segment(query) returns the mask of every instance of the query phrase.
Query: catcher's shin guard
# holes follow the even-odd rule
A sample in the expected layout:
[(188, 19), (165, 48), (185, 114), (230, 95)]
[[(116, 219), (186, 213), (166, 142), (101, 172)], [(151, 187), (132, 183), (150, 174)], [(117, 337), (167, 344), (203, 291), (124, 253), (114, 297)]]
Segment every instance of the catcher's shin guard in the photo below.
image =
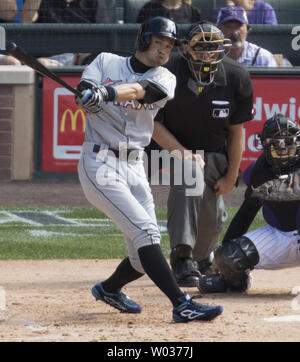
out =
[(201, 275), (199, 271), (195, 267), (192, 257), (192, 248), (187, 245), (179, 245), (171, 250), (170, 260), (172, 271), (180, 287), (198, 287), (199, 279)]

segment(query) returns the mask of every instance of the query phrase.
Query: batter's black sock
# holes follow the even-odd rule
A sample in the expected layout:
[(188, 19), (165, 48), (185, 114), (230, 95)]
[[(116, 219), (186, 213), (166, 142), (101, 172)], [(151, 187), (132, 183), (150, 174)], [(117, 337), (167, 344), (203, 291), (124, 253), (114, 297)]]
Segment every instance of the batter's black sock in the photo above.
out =
[(179, 287), (163, 254), (161, 248), (159, 244), (155, 244), (140, 248), (138, 251), (141, 263), (145, 271), (149, 277), (164, 294), (169, 298), (171, 302), (175, 307), (183, 303), (177, 300), (184, 295), (184, 294)]
[(118, 266), (114, 272), (109, 278), (102, 282), (103, 287), (106, 292), (111, 293), (116, 293), (118, 289), (120, 289), (125, 285), (143, 276), (145, 274), (140, 273), (134, 269), (131, 265), (129, 258), (130, 257), (126, 257)]

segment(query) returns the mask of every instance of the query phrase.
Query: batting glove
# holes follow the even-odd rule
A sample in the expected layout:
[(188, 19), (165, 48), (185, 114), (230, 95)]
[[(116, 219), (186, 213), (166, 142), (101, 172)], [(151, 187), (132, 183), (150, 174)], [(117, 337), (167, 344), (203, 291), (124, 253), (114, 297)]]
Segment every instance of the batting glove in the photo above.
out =
[(85, 89), (81, 91), (81, 96), (76, 96), (75, 99), (76, 103), (86, 111), (86, 112), (91, 113), (98, 113), (102, 108), (103, 99), (103, 95), (99, 88), (94, 88), (92, 89), (88, 88), (90, 89)]

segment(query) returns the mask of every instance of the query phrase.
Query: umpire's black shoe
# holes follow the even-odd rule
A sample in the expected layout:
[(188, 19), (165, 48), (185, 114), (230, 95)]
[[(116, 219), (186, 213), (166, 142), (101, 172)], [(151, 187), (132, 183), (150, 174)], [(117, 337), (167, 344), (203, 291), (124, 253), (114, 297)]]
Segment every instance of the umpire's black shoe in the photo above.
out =
[(209, 274), (211, 275), (206, 275), (200, 278), (198, 288), (201, 294), (202, 293), (225, 293), (229, 290), (228, 286), (227, 286), (224, 278), (223, 275), (219, 274)]
[(171, 263), (172, 270), (177, 282), (180, 287), (197, 287), (199, 284), (199, 279), (201, 276), (200, 272), (196, 269), (193, 261), (192, 258), (180, 258)]
[(202, 275), (206, 275), (215, 273), (214, 272), (212, 266), (212, 262), (211, 262), (209, 257), (198, 261), (197, 262), (198, 269), (201, 274)]

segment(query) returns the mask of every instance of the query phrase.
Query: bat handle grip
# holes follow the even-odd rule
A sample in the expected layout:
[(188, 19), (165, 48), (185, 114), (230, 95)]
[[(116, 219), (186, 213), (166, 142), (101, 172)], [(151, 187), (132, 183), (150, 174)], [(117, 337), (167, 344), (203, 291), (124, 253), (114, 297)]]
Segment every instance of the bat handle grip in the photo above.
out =
[(83, 93), (82, 104), (84, 104), (91, 98), (92, 94), (92, 90), (91, 89), (87, 89), (82, 92)]

